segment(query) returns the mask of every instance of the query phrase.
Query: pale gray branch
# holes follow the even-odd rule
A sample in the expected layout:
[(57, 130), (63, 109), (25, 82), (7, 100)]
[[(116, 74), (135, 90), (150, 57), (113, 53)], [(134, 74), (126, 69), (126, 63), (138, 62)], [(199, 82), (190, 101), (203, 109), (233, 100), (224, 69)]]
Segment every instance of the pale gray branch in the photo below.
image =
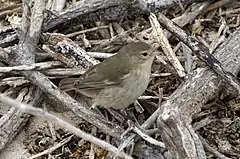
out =
[(72, 125), (60, 118), (43, 110), (39, 108), (32, 107), (32, 106), (27, 104), (21, 103), (8, 97), (3, 95), (4, 94), (0, 94), (0, 101), (4, 103), (12, 106), (16, 108), (17, 108), (23, 112), (31, 114), (37, 116), (41, 117), (57, 124), (64, 128), (68, 131), (75, 134), (76, 135), (102, 148), (107, 150), (112, 153), (118, 157), (122, 157), (128, 159), (133, 159), (131, 158), (133, 157), (129, 156), (123, 152), (119, 152), (117, 151), (118, 149), (110, 144), (91, 135), (84, 132)]

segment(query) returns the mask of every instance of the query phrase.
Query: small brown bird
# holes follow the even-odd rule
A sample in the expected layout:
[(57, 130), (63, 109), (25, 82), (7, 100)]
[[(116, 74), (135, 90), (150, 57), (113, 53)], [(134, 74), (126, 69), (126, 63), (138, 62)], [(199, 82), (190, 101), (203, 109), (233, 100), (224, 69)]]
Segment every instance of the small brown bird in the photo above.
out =
[(105, 107), (105, 108), (124, 109), (136, 100), (146, 89), (150, 79), (151, 71), (151, 67), (154, 57), (154, 53), (153, 55), (154, 48), (147, 44), (143, 42), (136, 42), (127, 45), (121, 48), (116, 55), (114, 55), (100, 63), (87, 70), (80, 78), (73, 78), (63, 79), (60, 83), (60, 89), (66, 91), (73, 90), (73, 89), (88, 97), (93, 98), (94, 103), (92, 107), (99, 105)]

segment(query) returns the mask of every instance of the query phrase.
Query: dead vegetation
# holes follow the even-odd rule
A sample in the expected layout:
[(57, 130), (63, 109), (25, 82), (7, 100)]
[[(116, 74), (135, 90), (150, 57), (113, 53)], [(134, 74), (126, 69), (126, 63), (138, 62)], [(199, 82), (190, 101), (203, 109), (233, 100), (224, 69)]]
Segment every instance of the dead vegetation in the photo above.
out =
[[(240, 111), (239, 96), (240, 32), (239, 28), (240, 18), (240, 2), (236, 0), (220, 0), (216, 1), (190, 0), (153, 1), (137, 0), (133, 1), (123, 0), (106, 0), (72, 1), (56, 0), (55, 4), (50, 0), (45, 4), (40, 0), (11, 1), (5, 0), (0, 3), (0, 16), (1, 20), (0, 37), (0, 89), (2, 94), (54, 114), (60, 118), (51, 118), (51, 114), (45, 114), (41, 117), (31, 116), (20, 111), (16, 108), (0, 103), (0, 158), (107, 158), (118, 156), (125, 158), (196, 158), (200, 159), (209, 158), (240, 158)], [(60, 80), (67, 77), (78, 77), (88, 68), (100, 62), (115, 53), (123, 46), (130, 42), (140, 40), (149, 43), (155, 42), (160, 46), (152, 68), (152, 77), (147, 90), (136, 102), (127, 108), (125, 112), (100, 108), (96, 110), (89, 110), (89, 99), (75, 92), (63, 93), (57, 87)], [(41, 110), (24, 107), (24, 111), (38, 116), (42, 114)], [(0, 99), (4, 101), (1, 94)]]

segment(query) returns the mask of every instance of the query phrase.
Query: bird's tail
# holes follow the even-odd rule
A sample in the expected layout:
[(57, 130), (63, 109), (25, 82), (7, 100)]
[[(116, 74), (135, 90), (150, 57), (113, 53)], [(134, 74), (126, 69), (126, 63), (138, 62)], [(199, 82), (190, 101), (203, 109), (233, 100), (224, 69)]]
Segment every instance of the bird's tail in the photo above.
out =
[(60, 90), (64, 91), (68, 91), (76, 89), (74, 87), (74, 85), (75, 81), (79, 78), (67, 78), (62, 80), (61, 80), (59, 84), (59, 86)]

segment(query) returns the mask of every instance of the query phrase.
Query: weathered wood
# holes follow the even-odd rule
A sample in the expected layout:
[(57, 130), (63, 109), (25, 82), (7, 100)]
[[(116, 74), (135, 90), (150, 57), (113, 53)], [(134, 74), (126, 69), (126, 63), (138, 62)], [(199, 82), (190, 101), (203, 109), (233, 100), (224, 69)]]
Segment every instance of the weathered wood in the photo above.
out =
[[(162, 106), (162, 112), (158, 119), (158, 126), (162, 134), (163, 139), (165, 143), (169, 148), (172, 153), (173, 158), (195, 158), (201, 159), (205, 158), (205, 154), (200, 140), (197, 135), (194, 131), (191, 125), (191, 117), (196, 113), (200, 112), (201, 108), (204, 104), (210, 100), (217, 98), (220, 92), (223, 91), (224, 86), (222, 80), (214, 73), (210, 70), (206, 68), (200, 68), (195, 71), (193, 75), (176, 90)], [(240, 69), (240, 47), (239, 43), (240, 39), (240, 29), (237, 29), (224, 43), (224, 44), (219, 47), (214, 54), (217, 59), (221, 62), (223, 67), (228, 71), (236, 75)]]
[(1, 40), (0, 43), (0, 47), (5, 47), (13, 45), (13, 44), (18, 42), (18, 37), (17, 33), (16, 28), (10, 27), (3, 27), (5, 28), (0, 28), (0, 36)]
[[(121, 0), (110, 0), (112, 1), (104, 0), (92, 0), (84, 1), (84, 0), (76, 3), (65, 10), (61, 12), (57, 13), (51, 13), (50, 11), (46, 11), (47, 16), (44, 20), (43, 28), (43, 32), (48, 31), (46, 30), (54, 29), (58, 26), (64, 26), (68, 27), (68, 25), (74, 26), (74, 24), (80, 24), (93, 22), (98, 21), (121, 21), (125, 17), (131, 18), (140, 16), (143, 12), (143, 10), (146, 11), (151, 10), (152, 12), (156, 12), (162, 9), (175, 5), (179, 5), (179, 2), (184, 3), (182, 4), (204, 1), (208, 0), (170, 0), (161, 1), (155, 0), (139, 0), (135, 1)], [(1, 38), (0, 47), (6, 47), (18, 42), (18, 36), (16, 32), (16, 28), (9, 27), (0, 30), (0, 36)]]
[(176, 25), (169, 19), (162, 14), (160, 13), (159, 12), (158, 17), (159, 21), (161, 25), (172, 33), (177, 37), (190, 48), (193, 52), (199, 59), (207, 64), (216, 74), (227, 82), (228, 82), (228, 84), (234, 88), (239, 95), (240, 93), (240, 83), (236, 77), (230, 73), (226, 71), (219, 61), (213, 56), (211, 54), (208, 48), (196, 38), (185, 33), (181, 28)]
[(54, 28), (59, 25), (64, 23), (65, 26), (68, 26), (70, 23), (72, 27), (76, 24), (80, 24), (98, 21), (120, 21), (124, 18), (128, 18), (132, 19), (134, 16), (135, 18), (143, 14), (150, 14), (148, 13), (151, 9), (151, 12), (157, 12), (162, 9), (176, 5), (179, 5), (179, 3), (189, 3), (203, 1), (205, 0), (166, 0), (162, 1), (156, 0), (128, 0), (89, 0), (87, 1), (80, 1), (76, 3), (72, 6), (57, 15), (52, 14), (48, 14), (48, 18), (45, 20), (43, 28), (44, 31)]
[[(13, 141), (12, 140), (19, 132), (24, 127), (30, 116), (30, 115), (21, 112), (17, 109), (15, 108), (11, 108), (5, 115), (1, 117), (0, 124), (0, 152), (9, 142)], [(37, 106), (40, 102), (41, 93), (40, 90), (35, 87), (29, 87), (31, 88), (26, 88), (22, 89), (20, 93), (19, 92), (18, 100), (22, 102), (28, 103), (34, 106)]]
[[(29, 0), (25, 0), (23, 3), (23, 12), (25, 13), (22, 18), (22, 24), (21, 29), (19, 32), (19, 43), (18, 48), (9, 60), (11, 65), (31, 64), (35, 63), (35, 55), (34, 53), (39, 40), (42, 25), (43, 17), (43, 12), (45, 4), (40, 0), (36, 0), (34, 4), (31, 13), (31, 9), (29, 6), (30, 2)], [(1, 139), (1, 148), (5, 147), (6, 144), (10, 142), (21, 129), (21, 127), (25, 124), (29, 117), (30, 116), (23, 113), (22, 113), (17, 110), (12, 108), (0, 121), (2, 125), (1, 124), (1, 129), (0, 133), (2, 133), (1, 136), (6, 139)], [(30, 91), (25, 94), (30, 93), (26, 99), (28, 99), (27, 102), (34, 100), (30, 98), (36, 98), (38, 99), (33, 101), (37, 103), (33, 103), (35, 106), (39, 101), (40, 103), (39, 98), (38, 94), (37, 94), (30, 90)], [(30, 14), (33, 17), (29, 17)], [(30, 18), (32, 19), (30, 23)], [(17, 118), (21, 117), (21, 119)]]

